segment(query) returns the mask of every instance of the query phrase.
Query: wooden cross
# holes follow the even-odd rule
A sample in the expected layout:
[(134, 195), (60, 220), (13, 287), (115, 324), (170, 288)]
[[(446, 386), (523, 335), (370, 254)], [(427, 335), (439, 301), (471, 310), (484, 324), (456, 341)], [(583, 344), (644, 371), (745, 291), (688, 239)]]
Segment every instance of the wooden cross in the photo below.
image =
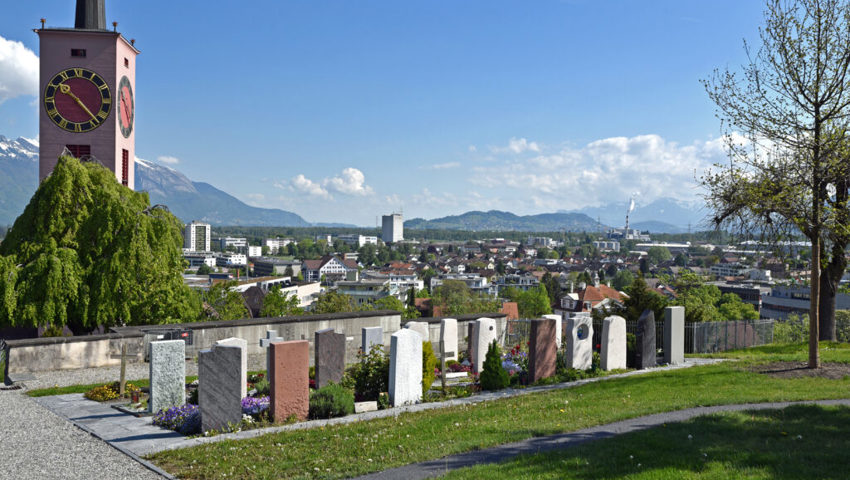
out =
[(127, 347), (126, 343), (122, 343), (121, 348), (121, 355), (112, 355), (111, 358), (120, 358), (121, 361), (120, 366), (119, 393), (118, 391), (120, 397), (123, 397), (125, 393), (126, 381), (126, 367)]

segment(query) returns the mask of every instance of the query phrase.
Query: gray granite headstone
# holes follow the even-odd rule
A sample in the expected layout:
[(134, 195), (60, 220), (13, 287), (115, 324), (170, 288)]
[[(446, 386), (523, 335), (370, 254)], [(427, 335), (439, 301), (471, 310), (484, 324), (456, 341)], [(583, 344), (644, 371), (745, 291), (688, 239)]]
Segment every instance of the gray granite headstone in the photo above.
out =
[(391, 335), (389, 383), (388, 385), (390, 401), (393, 406), (398, 406), (417, 403), (421, 400), (423, 391), (422, 382), (422, 347), (423, 341), (421, 335), (412, 329), (401, 329)]
[(225, 345), (236, 346), (241, 349), (241, 361), (240, 374), (242, 381), (241, 398), (247, 397), (247, 344), (247, 340), (234, 337), (224, 339), (215, 343), (218, 345)]
[(164, 340), (150, 342), (151, 354), (150, 353), (149, 377), (150, 383), (149, 387), (150, 397), (148, 401), (150, 413), (155, 413), (160, 410), (184, 404), (186, 399), (185, 393), (185, 342), (181, 340)]
[(684, 363), (684, 329), (685, 309), (683, 306), (665, 307), (664, 342), (663, 349), (664, 363), (672, 365), (678, 365)]
[(641, 315), (638, 322), (636, 337), (635, 353), (636, 369), (642, 369), (651, 368), (656, 366), (656, 345), (655, 322), (654, 311), (647, 309)]
[(242, 377), (241, 366), (242, 348), (235, 345), (216, 344), (210, 349), (200, 351), (198, 361), (199, 390), (198, 394), (202, 426), (204, 432), (211, 430), (222, 430), (230, 424), (237, 424), (242, 420), (241, 398), (241, 390), (245, 382)]
[(375, 327), (364, 327), (361, 329), (362, 335), (361, 349), (364, 354), (368, 354), (370, 351), (373, 345), (383, 345), (383, 331), (382, 327), (379, 326)]
[(315, 354), (314, 362), (315, 368), (315, 378), (317, 388), (321, 388), (330, 382), (339, 383), (342, 378), (345, 366), (345, 335), (335, 333), (333, 329), (323, 329), (315, 332), (315, 346), (314, 350)]

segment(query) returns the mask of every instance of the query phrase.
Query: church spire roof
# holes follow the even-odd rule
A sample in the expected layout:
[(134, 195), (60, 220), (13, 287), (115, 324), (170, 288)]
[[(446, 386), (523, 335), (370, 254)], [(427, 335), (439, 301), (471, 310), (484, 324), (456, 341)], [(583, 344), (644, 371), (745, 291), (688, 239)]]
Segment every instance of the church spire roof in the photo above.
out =
[(75, 25), (75, 29), (83, 29), (106, 30), (105, 7), (105, 0), (77, 0), (76, 6)]

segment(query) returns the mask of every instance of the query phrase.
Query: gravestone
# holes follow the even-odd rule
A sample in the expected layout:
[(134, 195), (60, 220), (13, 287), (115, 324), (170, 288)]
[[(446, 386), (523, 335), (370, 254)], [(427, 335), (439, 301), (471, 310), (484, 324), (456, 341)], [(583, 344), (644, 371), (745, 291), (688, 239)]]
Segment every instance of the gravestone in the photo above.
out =
[(556, 371), (556, 358), (557, 354), (556, 339), (556, 320), (549, 318), (531, 320), (530, 328), (529, 347), (529, 362), (528, 366), (529, 374), (529, 381), (533, 383), (541, 379), (550, 377), (554, 375)]
[(562, 319), (562, 315), (548, 314), (542, 316), (546, 319), (552, 319), (556, 322), (555, 327), (554, 335), (556, 340), (556, 348), (560, 349), (562, 345), (563, 338)]
[(664, 363), (672, 365), (678, 365), (684, 363), (684, 328), (685, 308), (681, 306), (665, 307), (664, 341), (663, 350)]
[(293, 416), (299, 420), (306, 420), (309, 410), (309, 342), (305, 340), (295, 341), (272, 342), (269, 349), (271, 360), (269, 377), (270, 387), (270, 409), (273, 420), (277, 422), (284, 421)]
[(566, 330), (566, 367), (581, 370), (586, 370), (592, 367), (592, 357), (593, 349), (592, 341), (593, 333), (592, 318), (588, 313), (583, 312), (579, 313), (571, 314), (567, 321)]
[(345, 335), (341, 334), (335, 333), (333, 329), (324, 329), (315, 332), (315, 360), (314, 358), (316, 387), (320, 388), (328, 384), (329, 382), (340, 383), (342, 378), (345, 366)]
[(473, 364), (473, 368), (475, 372), (480, 372), (482, 368), (490, 344), (497, 339), (496, 324), (494, 319), (483, 317), (473, 322), (473, 332), (470, 341), (473, 345), (474, 356), (470, 359)]
[(181, 340), (150, 341), (149, 390), (150, 397), (148, 401), (150, 413), (155, 413), (162, 409), (185, 404), (185, 342)]
[(247, 395), (247, 379), (248, 365), (247, 340), (234, 337), (230, 337), (216, 342), (216, 345), (220, 345), (235, 346), (241, 349), (240, 363), (241, 393), (241, 398), (245, 398)]
[(466, 340), (467, 360), (465, 360), (471, 364), (476, 357), (474, 350), (473, 336), (475, 329), (475, 321), (468, 321), (467, 324)]
[(212, 348), (199, 351), (198, 362), (198, 398), (201, 415), (202, 431), (221, 430), (231, 424), (238, 424), (242, 418), (241, 398), (245, 383), (242, 371), (242, 356), (244, 349), (234, 344), (228, 344), (216, 343)]
[(442, 361), (457, 360), (458, 344), (458, 337), (457, 320), (452, 318), (445, 318), (441, 320), (440, 329), (441, 352), (447, 352), (447, 355), (441, 359)]
[(379, 326), (375, 327), (364, 327), (361, 329), (362, 335), (361, 349), (364, 354), (369, 353), (373, 345), (379, 345), (383, 346), (383, 331), (382, 327)]
[(405, 324), (405, 328), (418, 332), (423, 342), (430, 341), (429, 326), (428, 322), (422, 322), (410, 321)]
[(269, 376), (270, 374), (271, 357), (270, 346), (272, 342), (281, 342), (285, 340), (283, 338), (278, 336), (278, 332), (275, 330), (266, 330), (266, 338), (261, 338), (259, 342), (259, 346), (266, 349), (266, 375)]
[(635, 354), (636, 368), (641, 369), (651, 368), (656, 366), (656, 345), (655, 324), (654, 311), (647, 309), (641, 315), (638, 321), (636, 336)]
[(418, 403), (422, 397), (422, 345), (423, 341), (421, 335), (412, 329), (402, 329), (392, 334), (390, 348), (389, 395), (392, 406), (398, 406)]
[(627, 368), (627, 361), (626, 322), (624, 318), (616, 315), (604, 318), (601, 339), (600, 364), (600, 368), (605, 371), (617, 369), (623, 369)]

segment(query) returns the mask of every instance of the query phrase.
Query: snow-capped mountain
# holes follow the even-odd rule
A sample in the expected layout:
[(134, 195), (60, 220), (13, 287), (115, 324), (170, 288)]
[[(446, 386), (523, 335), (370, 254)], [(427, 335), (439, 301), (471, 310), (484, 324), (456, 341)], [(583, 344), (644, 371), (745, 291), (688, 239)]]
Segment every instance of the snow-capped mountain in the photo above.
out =
[[(192, 181), (179, 171), (153, 162), (137, 159), (135, 173), (136, 190), (149, 192), (151, 204), (164, 204), (179, 218), (185, 222), (193, 220), (205, 221), (215, 225), (287, 226), (310, 226), (308, 222), (296, 214), (283, 210), (252, 207), (232, 196), (206, 183)], [(23, 138), (12, 140), (0, 135), (0, 225), (11, 225), (22, 212), (37, 188), (38, 180), (38, 159), (39, 149), (37, 141)]]

